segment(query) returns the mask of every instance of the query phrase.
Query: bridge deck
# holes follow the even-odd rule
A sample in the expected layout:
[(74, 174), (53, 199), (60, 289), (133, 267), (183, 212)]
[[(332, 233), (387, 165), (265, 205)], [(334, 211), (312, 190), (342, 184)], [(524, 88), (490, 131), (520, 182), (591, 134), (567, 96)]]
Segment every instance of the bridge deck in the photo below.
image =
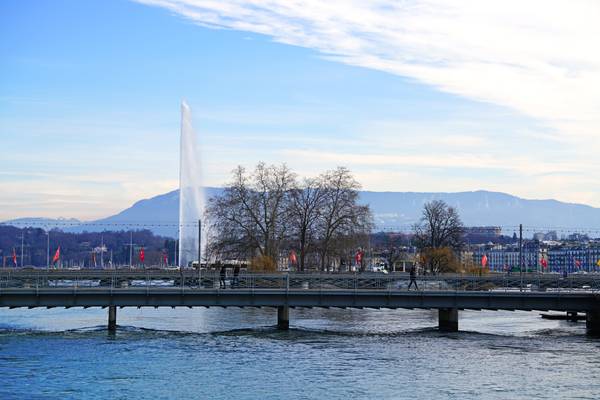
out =
[(173, 287), (119, 288), (97, 287), (93, 288), (6, 288), (0, 290), (0, 307), (92, 307), (96, 306), (141, 307), (179, 306), (228, 307), (276, 307), (280, 306), (299, 307), (383, 308), (409, 308), (432, 309), (449, 308), (470, 309), (507, 310), (576, 311), (585, 312), (600, 309), (600, 294), (588, 291), (553, 292), (485, 291), (432, 291), (381, 290), (365, 289), (348, 290), (340, 289), (201, 289)]

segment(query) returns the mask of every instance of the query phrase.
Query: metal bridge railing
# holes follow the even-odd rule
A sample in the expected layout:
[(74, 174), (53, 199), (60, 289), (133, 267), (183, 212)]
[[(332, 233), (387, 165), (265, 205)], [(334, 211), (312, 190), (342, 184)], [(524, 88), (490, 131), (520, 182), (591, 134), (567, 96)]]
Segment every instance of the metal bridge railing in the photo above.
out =
[[(261, 290), (274, 289), (297, 290), (356, 290), (407, 291), (410, 281), (409, 275), (401, 273), (385, 274), (370, 273), (358, 274), (309, 274), (281, 273), (265, 274), (243, 273), (236, 277), (228, 273), (223, 281), (218, 271), (172, 271), (140, 270), (136, 271), (108, 270), (74, 271), (38, 270), (33, 271), (13, 270), (0, 272), (0, 290), (15, 288), (35, 288), (39, 289), (64, 288), (82, 289), (107, 288), (122, 290), (134, 288), (145, 288), (149, 290), (156, 288), (176, 288), (182, 290), (221, 290), (242, 289)], [(552, 274), (527, 274), (522, 277), (518, 275), (489, 275), (485, 276), (444, 274), (433, 276), (418, 276), (416, 280), (419, 291), (424, 291), (535, 292), (600, 292), (600, 274), (576, 275), (563, 276)]]

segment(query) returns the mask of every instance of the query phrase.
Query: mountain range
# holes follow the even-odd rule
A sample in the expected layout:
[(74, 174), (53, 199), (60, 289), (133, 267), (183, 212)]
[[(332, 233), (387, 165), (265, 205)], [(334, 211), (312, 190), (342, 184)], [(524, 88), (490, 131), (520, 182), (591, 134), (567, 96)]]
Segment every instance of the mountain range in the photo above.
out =
[[(582, 204), (567, 203), (554, 200), (530, 200), (499, 192), (481, 191), (446, 193), (424, 192), (386, 192), (360, 191), (360, 203), (369, 204), (373, 212), (377, 230), (396, 231), (409, 231), (411, 225), (419, 220), (424, 203), (434, 200), (442, 200), (457, 209), (465, 226), (502, 226), (505, 233), (512, 234), (520, 223), (529, 231), (546, 231), (558, 228), (576, 230), (600, 230), (600, 209)], [(58, 227), (68, 225), (64, 230), (75, 231), (123, 230), (125, 225), (132, 225), (140, 229), (147, 228), (157, 234), (176, 237), (179, 205), (179, 191), (175, 190), (152, 198), (141, 200), (117, 214), (98, 220), (77, 224), (78, 220), (25, 219), (13, 220), (5, 223), (16, 222), (21, 226), (29, 220), (36, 221), (38, 226), (41, 220), (50, 227), (55, 220)], [(206, 187), (205, 192), (208, 198), (222, 192), (222, 188)]]

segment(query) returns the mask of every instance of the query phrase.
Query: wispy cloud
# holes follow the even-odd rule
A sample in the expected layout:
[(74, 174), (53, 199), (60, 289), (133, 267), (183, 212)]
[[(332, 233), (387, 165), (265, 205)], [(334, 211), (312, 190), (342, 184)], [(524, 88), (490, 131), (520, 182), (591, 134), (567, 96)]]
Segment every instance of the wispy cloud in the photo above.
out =
[(430, 168), (484, 170), (496, 170), (517, 173), (523, 176), (532, 174), (541, 176), (549, 172), (559, 170), (561, 175), (571, 175), (576, 174), (577, 166), (567, 162), (557, 163), (550, 161), (537, 160), (532, 157), (516, 157), (509, 163), (493, 154), (483, 153), (464, 153), (458, 154), (436, 153), (414, 155), (406, 154), (391, 154), (387, 152), (371, 153), (358, 153), (330, 152), (315, 150), (297, 150), (289, 149), (282, 153), (292, 158), (310, 159), (314, 162), (320, 161), (330, 164), (343, 165), (349, 161), (358, 166), (372, 166)]
[(557, 130), (560, 134), (575, 140), (594, 140), (600, 127), (600, 52), (596, 51), (600, 28), (596, 18), (600, 13), (600, 2), (585, 0), (476, 1), (464, 0), (419, 0), (396, 2), (377, 0), (332, 0), (328, 1), (252, 0), (215, 1), (211, 0), (136, 0), (142, 3), (162, 7), (204, 26), (233, 29), (268, 35), (278, 42), (315, 49), (331, 60), (413, 78), (447, 92), (473, 99), (505, 106), (538, 120)]

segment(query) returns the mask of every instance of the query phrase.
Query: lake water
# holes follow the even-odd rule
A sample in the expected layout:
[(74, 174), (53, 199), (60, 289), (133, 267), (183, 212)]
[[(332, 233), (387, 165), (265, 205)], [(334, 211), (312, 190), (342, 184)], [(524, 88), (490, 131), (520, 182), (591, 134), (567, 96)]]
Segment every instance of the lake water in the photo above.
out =
[(118, 309), (118, 332), (110, 335), (105, 328), (107, 311), (99, 309), (66, 309), (0, 310), (0, 399), (192, 399), (480, 399), (600, 399), (600, 340), (586, 337), (584, 323), (543, 320), (534, 312), (460, 312), (460, 332), (447, 334), (436, 331), (437, 315), (434, 311), (400, 310), (290, 310), (291, 331), (281, 332), (275, 329), (276, 309), (159, 309)]

